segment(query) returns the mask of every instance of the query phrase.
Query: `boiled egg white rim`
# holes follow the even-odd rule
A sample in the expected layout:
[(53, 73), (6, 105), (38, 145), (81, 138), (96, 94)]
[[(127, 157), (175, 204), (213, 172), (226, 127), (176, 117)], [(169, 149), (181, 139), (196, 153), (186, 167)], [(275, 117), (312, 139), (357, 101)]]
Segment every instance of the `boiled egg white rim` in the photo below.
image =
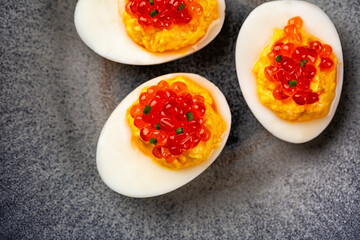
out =
[(204, 37), (200, 39), (197, 43), (178, 52), (151, 53), (135, 43), (127, 34), (123, 20), (119, 14), (118, 1), (121, 1), (119, 6), (123, 6), (122, 0), (79, 0), (76, 6), (74, 17), (75, 27), (80, 37), (90, 49), (103, 57), (116, 62), (134, 65), (150, 65), (163, 63), (175, 60), (189, 55), (200, 50), (211, 42), (220, 32), (224, 22), (225, 16), (225, 0), (217, 0), (218, 4), (218, 10), (219, 18), (213, 21), (206, 33)]
[[(343, 58), (341, 44), (338, 34), (334, 25), (329, 17), (318, 7), (312, 4), (302, 1), (284, 0), (286, 1), (275, 1), (262, 4), (252, 11), (243, 24), (239, 33), (236, 46), (236, 67), (238, 79), (242, 93), (253, 114), (267, 130), (275, 136), (285, 141), (293, 143), (303, 143), (311, 140), (316, 137), (328, 126), (334, 115), (339, 102), (343, 81)], [(256, 79), (252, 71), (253, 66), (260, 55), (260, 53), (267, 45), (273, 33), (274, 28), (282, 29), (286, 25), (288, 20), (295, 16), (299, 16), (303, 19), (304, 25), (303, 29), (331, 46), (338, 60), (337, 69), (337, 84), (334, 97), (328, 115), (323, 118), (304, 122), (291, 122), (281, 119), (261, 103), (257, 94)]]
[[(219, 155), (224, 147), (229, 136), (231, 124), (231, 114), (229, 106), (222, 92), (212, 83), (203, 77), (196, 74), (186, 73), (175, 73), (161, 76), (146, 82), (138, 87), (125, 97), (109, 117), (102, 130), (98, 141), (96, 158), (98, 171), (102, 179), (106, 185), (116, 192), (131, 197), (141, 198), (157, 196), (174, 190), (184, 185), (192, 180), (199, 175), (211, 165)], [(126, 119), (127, 109), (137, 100), (139, 95), (144, 87), (157, 84), (160, 81), (176, 77), (181, 75), (187, 77), (210, 92), (216, 104), (218, 112), (225, 122), (227, 127), (219, 147), (214, 149), (208, 160), (196, 166), (179, 170), (171, 170), (158, 165), (154, 160), (144, 154), (137, 148), (131, 144), (132, 133)]]

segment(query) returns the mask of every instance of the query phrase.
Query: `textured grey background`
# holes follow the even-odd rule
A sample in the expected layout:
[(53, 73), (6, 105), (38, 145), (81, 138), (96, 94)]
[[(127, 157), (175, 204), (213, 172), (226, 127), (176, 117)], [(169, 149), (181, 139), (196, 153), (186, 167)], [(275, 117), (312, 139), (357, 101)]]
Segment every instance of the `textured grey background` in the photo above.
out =
[[(306, 144), (294, 145), (276, 139), (263, 128), (250, 112), (239, 89), (235, 70), (234, 57), (235, 43), (239, 29), (249, 12), (263, 1), (252, 1), (228, 0), (225, 24), (219, 36), (206, 48), (195, 54), (177, 61), (156, 66), (141, 67), (124, 65), (105, 60), (90, 50), (79, 38), (74, 27), (73, 16), (76, 0), (50, 1), (1, 0), (0, 19), (1, 24), (0, 103), (1, 123), (0, 164), (0, 239), (11, 239), (221, 239), (360, 239), (359, 175), (360, 171), (359, 149), (360, 95), (360, 15), (359, 1), (325, 0), (312, 2), (317, 4), (330, 16), (338, 30), (343, 46), (345, 65), (345, 74), (343, 92), (337, 112), (329, 127), (316, 139)], [(177, 71), (193, 72), (203, 75), (218, 85), (227, 97), (232, 111), (233, 121), (231, 134), (226, 147), (215, 163), (199, 177), (182, 188), (160, 197), (145, 199), (132, 199), (117, 194), (104, 185), (97, 172), (95, 161), (95, 152), (97, 140), (102, 127), (112, 110), (130, 91), (141, 83), (156, 76)]]

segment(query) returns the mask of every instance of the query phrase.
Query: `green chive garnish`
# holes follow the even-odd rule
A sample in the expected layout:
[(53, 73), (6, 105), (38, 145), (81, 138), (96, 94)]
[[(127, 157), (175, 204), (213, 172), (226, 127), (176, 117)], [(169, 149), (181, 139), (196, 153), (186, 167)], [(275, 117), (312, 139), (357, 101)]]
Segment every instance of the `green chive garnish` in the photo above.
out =
[(187, 114), (186, 112), (186, 116), (188, 121), (192, 121), (194, 118), (193, 117), (193, 113), (192, 112), (188, 112)]
[(152, 18), (158, 14), (158, 13), (157, 9), (154, 9), (154, 10), (149, 13), (149, 14)]
[(301, 67), (305, 67), (305, 65), (308, 61), (309, 60), (303, 59), (300, 61), (300, 65)]
[(157, 139), (155, 138), (150, 138), (150, 144), (157, 145)]
[(159, 123), (156, 123), (155, 129), (158, 130), (160, 130), (160, 127)]
[(295, 87), (297, 84), (297, 80), (290, 80), (289, 82), (288, 80), (289, 87)]
[(151, 111), (151, 107), (149, 105), (145, 105), (143, 112), (144, 115), (149, 115), (150, 111)]
[(184, 9), (185, 8), (185, 4), (183, 2), (177, 9), (177, 10), (181, 10), (180, 11)]
[(275, 58), (276, 61), (279, 62), (282, 60), (282, 55), (277, 55)]
[(150, 0), (150, 5), (154, 5), (154, 1), (152, 0)]
[(175, 131), (177, 135), (180, 134), (184, 133), (183, 132), (183, 129), (184, 128), (180, 127), (175, 130)]

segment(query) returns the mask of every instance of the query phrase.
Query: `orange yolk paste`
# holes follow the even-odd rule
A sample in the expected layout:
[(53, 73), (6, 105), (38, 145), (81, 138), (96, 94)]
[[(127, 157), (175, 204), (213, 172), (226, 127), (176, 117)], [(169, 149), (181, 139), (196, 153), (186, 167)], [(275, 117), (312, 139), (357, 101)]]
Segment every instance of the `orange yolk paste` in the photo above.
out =
[(257, 90), (261, 103), (270, 109), (281, 118), (290, 121), (306, 121), (323, 117), (327, 115), (335, 94), (336, 82), (336, 68), (337, 60), (330, 46), (321, 42), (321, 41), (302, 30), (303, 22), (300, 17), (294, 17), (288, 21), (288, 24), (281, 30), (275, 29), (269, 45), (261, 52), (260, 57), (253, 68), (253, 72), (256, 76)]
[(213, 21), (218, 18), (218, 13), (217, 0), (126, 0), (125, 10), (123, 14), (123, 19), (128, 34), (135, 42), (151, 52), (160, 52), (176, 50), (193, 45), (200, 39), (205, 36), (207, 30)]
[(226, 124), (217, 112), (216, 104), (210, 93), (186, 77), (180, 76), (175, 78), (161, 81), (156, 85), (144, 88), (138, 99), (128, 110), (127, 119), (133, 134), (133, 143), (146, 154), (150, 156), (158, 163), (163, 166), (174, 169), (180, 169), (197, 165), (208, 159), (214, 148), (218, 147), (226, 128)]

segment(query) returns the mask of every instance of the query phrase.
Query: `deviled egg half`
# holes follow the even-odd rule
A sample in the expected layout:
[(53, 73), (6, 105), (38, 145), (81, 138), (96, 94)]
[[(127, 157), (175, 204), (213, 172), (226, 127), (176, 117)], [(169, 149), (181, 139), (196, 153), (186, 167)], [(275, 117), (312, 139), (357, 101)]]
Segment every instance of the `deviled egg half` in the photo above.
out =
[(343, 81), (343, 60), (341, 44), (336, 28), (330, 19), (319, 7), (306, 2), (286, 0), (265, 3), (253, 10), (242, 25), (238, 38), (236, 48), (236, 67), (238, 78), (242, 93), (253, 114), (268, 131), (280, 139), (293, 143), (301, 143), (309, 141), (316, 137), (328, 126), (334, 115), (339, 102)]
[(219, 0), (139, 0), (79, 0), (76, 7), (74, 16), (75, 24), (78, 33), (87, 46), (100, 55), (108, 59), (121, 63), (136, 65), (149, 65), (162, 63), (178, 59), (193, 53), (201, 49), (211, 42), (218, 34), (222, 27), (225, 16), (225, 0)]
[(148, 81), (141, 85), (124, 98), (111, 115), (104, 126), (100, 135), (97, 148), (97, 167), (102, 180), (113, 190), (121, 194), (132, 197), (150, 197), (160, 195), (175, 190), (195, 178), (214, 162), (224, 147), (230, 132), (231, 122), (231, 113), (227, 102), (221, 91), (212, 83), (199, 75), (187, 73), (177, 73), (162, 76)]

